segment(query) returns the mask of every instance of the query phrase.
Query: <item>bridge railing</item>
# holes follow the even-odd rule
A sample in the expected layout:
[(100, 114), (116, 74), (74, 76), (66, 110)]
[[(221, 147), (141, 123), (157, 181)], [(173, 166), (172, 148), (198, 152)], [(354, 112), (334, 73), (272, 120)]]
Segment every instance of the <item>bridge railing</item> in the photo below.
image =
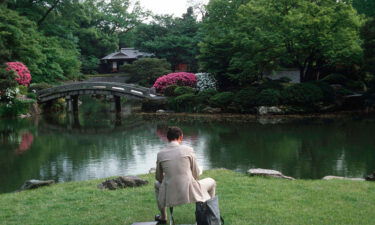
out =
[(155, 98), (159, 98), (153, 90), (148, 88), (138, 86), (131, 84), (116, 83), (110, 82), (78, 82), (76, 83), (72, 83), (46, 89), (37, 92), (38, 99), (41, 101), (44, 99), (51, 99), (51, 95), (60, 95), (60, 96), (64, 94), (69, 95), (69, 93), (84, 91), (104, 91), (116, 94), (116, 93), (126, 95), (130, 95), (141, 98), (147, 98), (151, 99)]

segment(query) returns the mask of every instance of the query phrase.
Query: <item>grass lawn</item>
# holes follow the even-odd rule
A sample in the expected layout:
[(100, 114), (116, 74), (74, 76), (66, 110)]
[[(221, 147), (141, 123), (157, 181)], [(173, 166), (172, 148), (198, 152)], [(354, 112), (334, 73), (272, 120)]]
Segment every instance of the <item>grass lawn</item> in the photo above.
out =
[[(360, 225), (375, 224), (375, 183), (369, 182), (334, 180), (329, 181), (315, 180), (298, 180), (294, 181), (268, 178), (250, 177), (246, 175), (226, 170), (211, 170), (204, 173), (203, 177), (209, 176), (217, 180), (217, 194), (219, 195), (221, 212), (227, 225), (268, 224), (356, 224)], [(99, 190), (96, 186), (104, 179), (79, 182), (63, 183), (35, 190), (0, 195), (0, 224), (107, 224), (130, 224), (137, 221), (151, 221), (157, 212), (154, 196), (153, 185), (153, 175), (141, 175), (151, 183), (141, 188), (131, 188), (113, 191), (105, 190)], [(175, 207), (175, 216), (178, 224), (194, 223), (194, 204)]]

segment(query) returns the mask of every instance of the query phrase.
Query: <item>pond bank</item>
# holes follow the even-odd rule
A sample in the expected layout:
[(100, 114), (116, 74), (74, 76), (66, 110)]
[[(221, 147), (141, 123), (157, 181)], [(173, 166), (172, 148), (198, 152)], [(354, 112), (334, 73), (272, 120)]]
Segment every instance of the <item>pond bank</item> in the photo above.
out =
[(329, 113), (303, 114), (272, 115), (263, 115), (261, 116), (253, 114), (233, 114), (229, 113), (211, 114), (189, 113), (152, 113), (140, 112), (135, 114), (142, 116), (146, 120), (163, 120), (183, 122), (197, 121), (206, 122), (256, 122), (272, 124), (273, 123), (277, 123), (290, 122), (302, 120), (330, 120), (346, 118), (354, 117), (359, 118), (367, 118), (375, 116), (375, 110), (366, 112), (364, 111), (342, 111)]
[[(373, 224), (373, 216), (375, 196), (375, 184), (371, 182), (362, 182), (339, 180), (326, 181), (320, 180), (291, 180), (253, 177), (227, 170), (220, 169), (205, 171), (202, 177), (213, 177), (217, 182), (217, 194), (219, 195), (221, 212), (227, 224), (235, 225), (260, 224)], [(97, 185), (105, 179), (63, 183), (35, 190), (16, 193), (0, 194), (0, 224), (124, 224), (128, 225), (138, 221), (152, 221), (153, 217), (157, 212), (154, 197), (153, 185), (154, 175), (141, 175), (141, 177), (149, 181), (148, 185), (137, 188), (131, 188), (113, 191), (97, 189)], [(175, 216), (177, 224), (192, 224), (194, 220), (194, 204), (176, 207)]]

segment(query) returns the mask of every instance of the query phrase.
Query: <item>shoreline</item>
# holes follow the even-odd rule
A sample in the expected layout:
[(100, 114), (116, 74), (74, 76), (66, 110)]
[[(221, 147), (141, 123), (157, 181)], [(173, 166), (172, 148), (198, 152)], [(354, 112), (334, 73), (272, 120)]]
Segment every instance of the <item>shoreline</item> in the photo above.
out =
[(137, 115), (141, 115), (143, 119), (148, 120), (168, 120), (184, 122), (192, 121), (211, 122), (262, 122), (262, 121), (266, 122), (267, 120), (271, 123), (289, 122), (305, 120), (323, 120), (327, 119), (330, 120), (346, 118), (351, 117), (360, 117), (367, 118), (375, 117), (375, 110), (365, 112), (367, 111), (341, 111), (326, 113), (293, 114), (283, 114), (267, 115), (245, 114), (222, 113), (216, 114), (188, 113), (157, 113), (137, 112), (133, 114)]

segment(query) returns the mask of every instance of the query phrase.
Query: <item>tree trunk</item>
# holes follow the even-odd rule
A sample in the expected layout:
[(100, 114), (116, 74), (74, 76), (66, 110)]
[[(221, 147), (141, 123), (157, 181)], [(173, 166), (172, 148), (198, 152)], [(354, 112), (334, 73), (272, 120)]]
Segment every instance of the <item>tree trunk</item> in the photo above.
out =
[(44, 21), (51, 11), (59, 4), (61, 0), (56, 0), (54, 3), (47, 11), (39, 21), (37, 23), (39, 27)]

